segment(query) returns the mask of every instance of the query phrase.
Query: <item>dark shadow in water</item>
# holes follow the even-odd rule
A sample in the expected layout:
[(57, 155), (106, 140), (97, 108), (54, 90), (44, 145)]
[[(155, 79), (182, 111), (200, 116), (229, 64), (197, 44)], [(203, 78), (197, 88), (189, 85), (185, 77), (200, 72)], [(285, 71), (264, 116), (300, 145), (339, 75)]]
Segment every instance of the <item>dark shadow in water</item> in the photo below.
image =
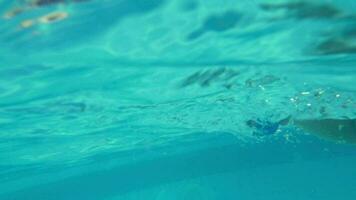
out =
[(239, 75), (238, 71), (233, 69), (222, 67), (222, 68), (203, 70), (201, 70), (195, 73), (184, 79), (180, 85), (180, 87), (185, 87), (193, 85), (198, 85), (201, 87), (207, 87), (211, 85), (211, 84), (220, 83), (227, 88), (231, 87), (233, 83), (232, 84), (234, 78)]
[(189, 34), (186, 39), (189, 40), (194, 40), (200, 37), (206, 33), (209, 32), (223, 32), (229, 30), (233, 28), (237, 25), (240, 20), (242, 16), (239, 12), (232, 10), (228, 10), (223, 13), (219, 14), (215, 14), (211, 15), (206, 18), (201, 26), (201, 27), (194, 31)]
[[(260, 4), (261, 9), (269, 12), (273, 12), (282, 10), (286, 11), (286, 15), (281, 18), (275, 18), (275, 20), (282, 19), (288, 19), (292, 18), (300, 20), (307, 19), (317, 19), (336, 20), (340, 20), (340, 22), (352, 22), (353, 26), (355, 18), (356, 20), (356, 15), (349, 14), (345, 13), (341, 10), (331, 4), (325, 4), (312, 2), (302, 1), (297, 2), (277, 3), (268, 3)], [(323, 55), (348, 54), (356, 54), (356, 49), (355, 40), (356, 30), (353, 28), (345, 30), (337, 28), (334, 34), (330, 34), (327, 38), (323, 40), (319, 43), (311, 47), (312, 54)]]
[(336, 28), (333, 33), (326, 35), (326, 38), (324, 39), (319, 43), (315, 45), (314, 49), (314, 53), (320, 55), (326, 55), (347, 54), (356, 54), (356, 28), (355, 23), (353, 23), (341, 28)]
[(273, 11), (286, 10), (287, 12), (285, 18), (309, 19), (312, 18), (319, 19), (323, 18), (324, 19), (329, 19), (341, 17), (343, 14), (339, 9), (330, 4), (321, 4), (313, 3), (306, 1), (301, 1), (299, 2), (291, 2), (276, 4), (271, 4), (267, 3), (263, 4), (260, 4), (261, 9), (265, 10), (266, 11)]
[(327, 39), (316, 46), (316, 50), (318, 54), (326, 55), (341, 54), (356, 54), (356, 45), (353, 45), (348, 42), (348, 41), (341, 38), (329, 38)]
[[(125, 165), (72, 177), (62, 180), (21, 190), (14, 193), (0, 196), (2, 200), (15, 199), (41, 199), (52, 200), (81, 199), (90, 200), (105, 199), (139, 189), (148, 188), (164, 184), (198, 177), (266, 166), (294, 162), (296, 158), (304, 160), (317, 160), (328, 159), (340, 156), (356, 156), (356, 152), (353, 146), (334, 145), (316, 140), (310, 136), (303, 138), (304, 143), (297, 144), (284, 142), (286, 140), (274, 140), (262, 143), (240, 144), (231, 136), (227, 143), (229, 145), (207, 148), (207, 149), (167, 156), (162, 156), (158, 158)], [(110, 159), (106, 156), (106, 161), (99, 159), (95, 162), (103, 164)], [(323, 150), (328, 147), (328, 151)], [(111, 159), (115, 159), (113, 154)]]
[(57, 4), (62, 3), (66, 3), (75, 2), (73, 3), (80, 2), (86, 2), (91, 0), (34, 0), (30, 2), (29, 3), (36, 6), (45, 6)]

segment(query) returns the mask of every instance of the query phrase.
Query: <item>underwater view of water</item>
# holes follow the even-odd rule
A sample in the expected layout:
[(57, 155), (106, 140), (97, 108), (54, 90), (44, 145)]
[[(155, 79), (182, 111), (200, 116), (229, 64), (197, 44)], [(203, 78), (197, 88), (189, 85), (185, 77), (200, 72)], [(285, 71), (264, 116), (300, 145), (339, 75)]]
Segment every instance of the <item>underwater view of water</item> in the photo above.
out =
[(0, 200), (7, 200), (199, 200), (337, 200), (355, 200), (356, 194), (356, 0), (112, 0), (0, 0)]

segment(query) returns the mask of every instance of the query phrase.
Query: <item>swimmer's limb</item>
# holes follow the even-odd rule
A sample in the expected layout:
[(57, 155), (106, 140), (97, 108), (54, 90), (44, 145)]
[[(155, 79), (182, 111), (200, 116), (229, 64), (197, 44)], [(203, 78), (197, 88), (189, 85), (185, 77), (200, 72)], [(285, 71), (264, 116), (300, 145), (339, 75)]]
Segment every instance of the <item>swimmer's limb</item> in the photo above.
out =
[(294, 125), (309, 133), (313, 134), (325, 139), (331, 140), (338, 143), (343, 143), (356, 144), (356, 119), (303, 119), (297, 120), (299, 119), (293, 119), (293, 125)]
[(248, 120), (246, 123), (250, 128), (255, 128), (254, 135), (261, 136), (271, 135), (277, 132), (279, 126), (292, 125), (301, 129), (306, 132), (317, 136), (321, 138), (329, 140), (337, 143), (341, 143), (356, 144), (356, 119), (296, 119), (291, 117), (293, 116), (289, 116), (279, 121), (274, 123), (268, 121), (254, 120)]

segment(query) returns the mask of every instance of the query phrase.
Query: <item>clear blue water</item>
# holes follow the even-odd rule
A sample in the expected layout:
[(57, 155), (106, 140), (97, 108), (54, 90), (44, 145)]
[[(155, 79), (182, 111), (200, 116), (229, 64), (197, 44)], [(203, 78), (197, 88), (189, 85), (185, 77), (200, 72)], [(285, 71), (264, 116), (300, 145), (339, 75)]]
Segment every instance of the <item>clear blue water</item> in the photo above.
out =
[[(76, 199), (87, 200), (130, 200), (134, 199), (161, 200), (229, 199), (254, 200), (265, 199), (356, 200), (356, 11), (356, 0), (313, 0), (308, 1), (260, 0), (100, 0), (55, 2), (49, 5), (24, 1), (0, 0), (0, 154), (0, 200), (21, 200), (25, 199), (48, 200)], [(64, 18), (52, 19), (53, 14)]]

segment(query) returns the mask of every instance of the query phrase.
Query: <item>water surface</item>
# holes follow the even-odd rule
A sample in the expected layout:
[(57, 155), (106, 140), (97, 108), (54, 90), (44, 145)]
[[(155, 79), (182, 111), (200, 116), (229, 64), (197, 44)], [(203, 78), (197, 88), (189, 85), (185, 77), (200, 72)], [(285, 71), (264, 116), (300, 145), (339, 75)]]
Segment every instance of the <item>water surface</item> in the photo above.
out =
[[(52, 4), (35, 5), (21, 1), (0, 0), (1, 23), (0, 32), (0, 199), (7, 199), (255, 199), (356, 199), (356, 148), (347, 141), (331, 140), (290, 123), (280, 125), (275, 129), (259, 129), (248, 125), (250, 120), (274, 124), (289, 117), (295, 120), (351, 120), (356, 118), (356, 20), (356, 2), (351, 0), (276, 1), (268, 0), (241, 1), (227, 0), (126, 0), (48, 1)], [(58, 20), (45, 21), (52, 13), (66, 17)], [(22, 8), (22, 13), (10, 14), (14, 8)]]

